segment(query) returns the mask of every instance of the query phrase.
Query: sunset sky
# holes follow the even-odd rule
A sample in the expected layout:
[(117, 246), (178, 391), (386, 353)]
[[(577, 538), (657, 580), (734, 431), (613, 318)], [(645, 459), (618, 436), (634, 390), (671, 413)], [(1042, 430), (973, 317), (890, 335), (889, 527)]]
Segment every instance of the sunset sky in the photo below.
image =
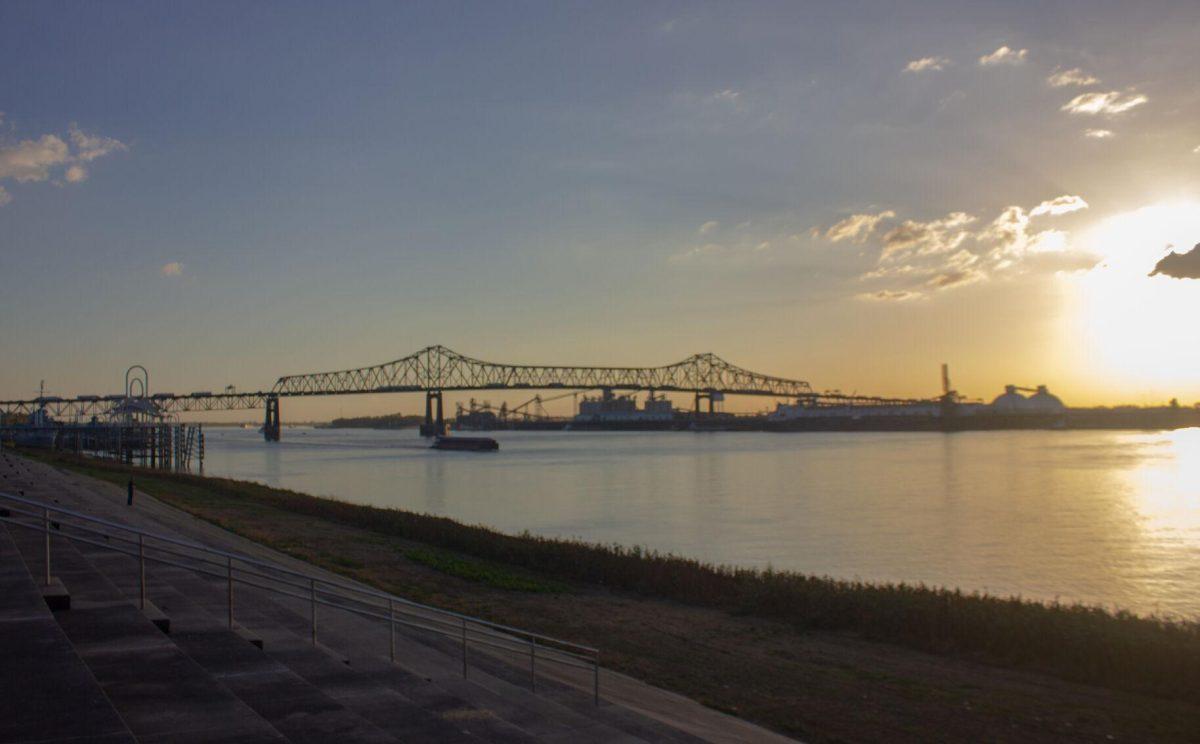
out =
[[(278, 375), (383, 363), (436, 342), (489, 361), (659, 366), (705, 350), (757, 371), (808, 380), (815, 388), (887, 395), (935, 395), (943, 361), (964, 394), (991, 399), (1005, 383), (1047, 384), (1070, 404), (1200, 401), (1200, 280), (1149, 274), (1162, 257), (1200, 244), (1200, 4), (1189, 2), (1006, 2), (991, 3), (809, 3), (174, 3), (6, 2), (0, 5), (0, 398), (32, 398), (40, 379), (56, 395), (117, 392), (129, 363), (148, 366), (154, 392), (268, 388)], [(285, 418), (417, 409), (413, 396), (290, 402)], [(1171, 273), (1200, 275), (1200, 250), (1173, 263)]]

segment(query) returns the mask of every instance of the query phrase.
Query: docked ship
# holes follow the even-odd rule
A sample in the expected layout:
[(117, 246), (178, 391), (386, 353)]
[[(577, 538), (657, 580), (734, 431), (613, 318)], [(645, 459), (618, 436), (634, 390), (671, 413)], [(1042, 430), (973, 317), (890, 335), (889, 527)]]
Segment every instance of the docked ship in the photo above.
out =
[(661, 430), (681, 428), (682, 424), (670, 400), (652, 391), (640, 409), (635, 395), (618, 395), (606, 387), (598, 397), (584, 397), (579, 403), (578, 412), (571, 421), (570, 428), (577, 429), (642, 430)]
[(819, 405), (805, 399), (777, 404), (776, 409), (766, 417), (765, 429), (779, 431), (948, 431), (1006, 429), (1037, 429), (1062, 428), (1067, 425), (1068, 410), (1064, 403), (1044, 385), (1026, 387), (1010, 384), (990, 403), (964, 401), (949, 385), (948, 372), (943, 368), (943, 396), (934, 399), (890, 404), (847, 405)]
[(3, 436), (17, 446), (24, 447), (53, 448), (56, 444), (60, 429), (59, 423), (51, 418), (44, 406), (39, 408), (29, 415), (28, 421), (24, 424), (9, 427), (4, 430)]

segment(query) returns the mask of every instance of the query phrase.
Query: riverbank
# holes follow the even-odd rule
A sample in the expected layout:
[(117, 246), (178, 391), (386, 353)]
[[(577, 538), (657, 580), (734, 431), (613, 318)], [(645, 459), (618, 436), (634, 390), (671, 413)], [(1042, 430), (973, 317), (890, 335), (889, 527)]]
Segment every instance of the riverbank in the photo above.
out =
[[(1200, 639), (1196, 625), (1162, 622), (1078, 607), (1055, 607), (912, 587), (846, 583), (795, 574), (724, 569), (642, 550), (507, 535), (441, 518), (353, 505), (238, 481), (135, 470), (139, 490), (232, 531), (327, 568), (414, 598), (600, 646), (608, 665), (754, 721), (809, 740), (1056, 739), (1063, 737), (1188, 740), (1200, 722), (1196, 680)], [(132, 471), (106, 463), (53, 458), (50, 462), (112, 483), (124, 483)]]

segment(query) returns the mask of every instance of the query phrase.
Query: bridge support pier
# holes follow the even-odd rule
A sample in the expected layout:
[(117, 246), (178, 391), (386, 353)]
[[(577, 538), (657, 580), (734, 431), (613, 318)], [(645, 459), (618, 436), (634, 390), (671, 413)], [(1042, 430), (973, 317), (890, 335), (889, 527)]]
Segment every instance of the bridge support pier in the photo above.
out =
[[(446, 432), (443, 411), (443, 402), (442, 391), (427, 391), (426, 400), (425, 420), (420, 429), (420, 435), (426, 437), (442, 436)], [(434, 403), (436, 399), (436, 418), (434, 411)]]
[(707, 399), (707, 413), (710, 415), (714, 413), (714, 396), (712, 391), (697, 391), (695, 394), (695, 415), (698, 416), (702, 413), (701, 406), (701, 400)]
[(265, 398), (265, 416), (263, 430), (264, 439), (268, 442), (280, 442), (281, 432), (280, 403), (278, 396), (272, 395)]

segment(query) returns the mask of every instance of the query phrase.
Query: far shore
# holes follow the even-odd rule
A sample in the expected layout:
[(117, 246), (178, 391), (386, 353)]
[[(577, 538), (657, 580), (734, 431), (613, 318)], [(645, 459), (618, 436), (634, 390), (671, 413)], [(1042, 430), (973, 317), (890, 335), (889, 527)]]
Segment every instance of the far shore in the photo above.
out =
[(206, 520), (288, 554), (413, 599), (600, 647), (606, 665), (789, 735), (812, 741), (877, 739), (882, 730), (895, 742), (939, 738), (1052, 741), (1066, 735), (1086, 739), (1190, 741), (1200, 727), (1200, 624), (1075, 605), (1050, 604), (920, 586), (851, 582), (790, 572), (729, 568), (642, 548), (506, 534), (442, 517), (357, 505), (242, 481), (142, 469), (59, 454), (26, 451), (26, 455), (98, 480), (121, 484), (132, 478), (138, 490)]

